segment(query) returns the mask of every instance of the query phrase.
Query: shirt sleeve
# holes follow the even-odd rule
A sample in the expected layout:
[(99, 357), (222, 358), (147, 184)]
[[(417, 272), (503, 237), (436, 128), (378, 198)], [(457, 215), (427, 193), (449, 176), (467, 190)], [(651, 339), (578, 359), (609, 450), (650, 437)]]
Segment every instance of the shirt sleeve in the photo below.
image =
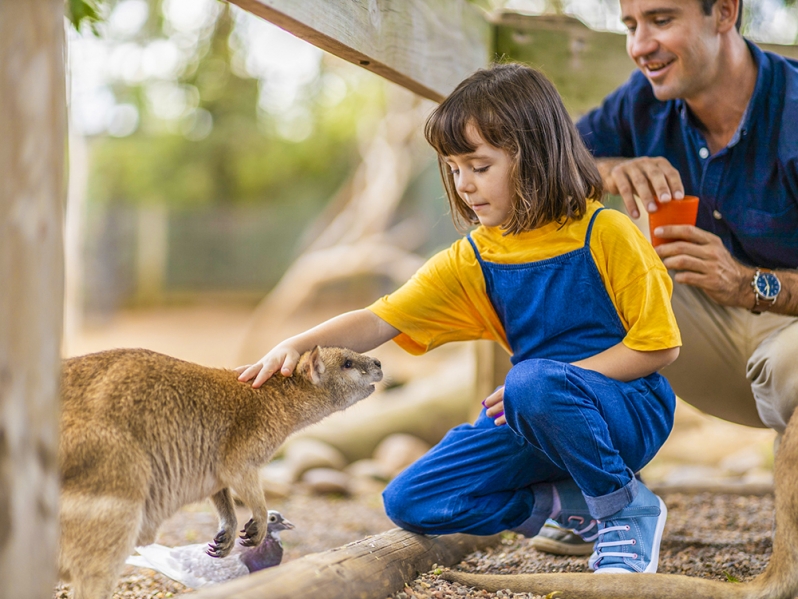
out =
[(635, 157), (632, 134), (632, 121), (631, 117), (633, 100), (638, 93), (647, 90), (637, 90), (640, 86), (639, 77), (643, 77), (645, 85), (649, 85), (641, 73), (635, 72), (629, 80), (605, 98), (600, 107), (589, 112), (577, 121), (576, 126), (583, 140), (587, 147), (595, 157)]
[(480, 294), (475, 288), (484, 288), (484, 281), (475, 277), (481, 272), (475, 258), (473, 264), (463, 263), (463, 255), (473, 254), (469, 247), (465, 252), (462, 244), (468, 241), (460, 240), (451, 247), (435, 255), (406, 283), (395, 292), (378, 300), (366, 308), (402, 332), (393, 340), (411, 354), (421, 354), (448, 342), (481, 339), (501, 340), (494, 325), (489, 324), (490, 318), (485, 316), (486, 306), (477, 306), (474, 297), (485, 295), (483, 290)]
[(597, 219), (594, 237), (591, 241), (591, 250), (598, 266), (604, 277), (606, 287), (627, 332), (623, 342), (629, 348), (641, 351), (654, 351), (681, 346), (681, 337), (671, 303), (673, 285), (667, 270), (651, 245), (627, 216), (616, 210), (605, 210)]

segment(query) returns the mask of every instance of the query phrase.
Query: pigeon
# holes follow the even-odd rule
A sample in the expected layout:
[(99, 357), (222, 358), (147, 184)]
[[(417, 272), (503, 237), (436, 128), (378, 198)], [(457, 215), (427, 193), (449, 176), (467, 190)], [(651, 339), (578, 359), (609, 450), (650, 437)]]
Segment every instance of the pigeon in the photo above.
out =
[(255, 571), (278, 565), (282, 561), (283, 552), (280, 531), (293, 529), (294, 525), (283, 517), (278, 511), (268, 510), (268, 533), (259, 547), (250, 548), (244, 547), (239, 540), (228, 556), (220, 558), (208, 556), (206, 545), (200, 544), (181, 546), (172, 548), (157, 544), (152, 544), (136, 548), (139, 555), (132, 555), (126, 559), (126, 564), (153, 569), (186, 586), (195, 589), (209, 586), (243, 576)]

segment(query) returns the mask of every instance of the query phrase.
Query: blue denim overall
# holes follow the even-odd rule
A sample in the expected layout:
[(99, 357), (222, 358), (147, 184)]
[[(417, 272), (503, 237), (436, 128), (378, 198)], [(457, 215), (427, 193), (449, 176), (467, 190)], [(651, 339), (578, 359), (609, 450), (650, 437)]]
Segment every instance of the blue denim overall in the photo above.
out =
[[(621, 342), (627, 333), (604, 285), (589, 248), (591, 232), (600, 208), (590, 219), (583, 247), (550, 259), (520, 264), (501, 264), (484, 261), (469, 236), (484, 275), (487, 293), (504, 327), (513, 353), (512, 367), (505, 381), (504, 406), (508, 426), (496, 426), (483, 410), (475, 423), (456, 426), (428, 453), (393, 480), (383, 494), (387, 515), (399, 526), (418, 533), (443, 534), (458, 532), (482, 535), (493, 534), (532, 521), (541, 525), (551, 510), (551, 486), (537, 484), (572, 479), (583, 495), (593, 519), (605, 518), (627, 506), (637, 493), (633, 474), (649, 462), (667, 438), (673, 423), (675, 396), (665, 378), (657, 373), (625, 383), (569, 364), (601, 352)], [(533, 488), (548, 488), (548, 497)]]

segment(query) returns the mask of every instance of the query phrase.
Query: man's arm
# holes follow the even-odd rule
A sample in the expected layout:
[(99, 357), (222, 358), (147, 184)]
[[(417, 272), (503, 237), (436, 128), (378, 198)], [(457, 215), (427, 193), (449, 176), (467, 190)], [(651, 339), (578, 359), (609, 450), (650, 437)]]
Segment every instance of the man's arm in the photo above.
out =
[[(756, 269), (742, 264), (732, 257), (718, 236), (693, 226), (685, 225), (672, 225), (659, 228), (655, 232), (658, 237), (675, 239), (655, 248), (667, 269), (677, 271), (673, 278), (676, 282), (701, 288), (711, 299), (724, 306), (753, 309), (755, 301), (751, 284)], [(781, 290), (773, 306), (760, 302), (760, 308), (775, 313), (798, 316), (798, 272), (791, 270), (775, 270), (781, 284)]]

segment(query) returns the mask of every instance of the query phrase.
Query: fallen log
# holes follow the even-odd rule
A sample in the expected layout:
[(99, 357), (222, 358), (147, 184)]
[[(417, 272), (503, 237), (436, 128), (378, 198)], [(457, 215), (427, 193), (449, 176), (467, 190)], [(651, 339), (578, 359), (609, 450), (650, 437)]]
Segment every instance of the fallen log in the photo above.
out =
[(421, 573), (429, 571), (434, 565), (451, 566), (460, 562), (466, 555), (499, 542), (501, 535), (485, 537), (461, 534), (445, 535), (434, 537), (416, 534), (398, 528), (327, 551), (311, 554), (274, 568), (263, 570), (221, 585), (202, 590), (194, 595), (195, 599), (294, 599), (302, 597), (317, 599), (382, 599), (402, 589), (405, 583), (414, 579)]

